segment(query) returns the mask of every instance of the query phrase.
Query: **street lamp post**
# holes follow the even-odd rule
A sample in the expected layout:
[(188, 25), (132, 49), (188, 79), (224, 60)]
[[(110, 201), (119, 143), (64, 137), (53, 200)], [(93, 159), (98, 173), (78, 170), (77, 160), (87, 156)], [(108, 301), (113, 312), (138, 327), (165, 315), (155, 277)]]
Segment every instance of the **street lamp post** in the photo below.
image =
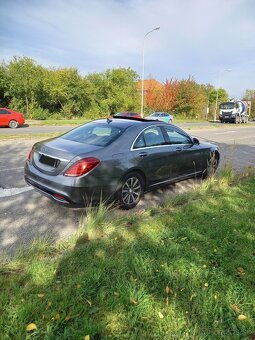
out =
[[(214, 123), (216, 120), (216, 116), (218, 103), (219, 89), (220, 83), (219, 85), (220, 81), (218, 78), (217, 90), (216, 95), (216, 100), (214, 114)], [(222, 71), (221, 71), (220, 75), (221, 75), (225, 72), (230, 72), (233, 70), (231, 69), (226, 69)]]
[(143, 42), (142, 60), (142, 81), (141, 98), (141, 115), (143, 118), (144, 101), (144, 52), (145, 42), (145, 38), (152, 32), (160, 29), (160, 27), (159, 26), (149, 31), (144, 35)]

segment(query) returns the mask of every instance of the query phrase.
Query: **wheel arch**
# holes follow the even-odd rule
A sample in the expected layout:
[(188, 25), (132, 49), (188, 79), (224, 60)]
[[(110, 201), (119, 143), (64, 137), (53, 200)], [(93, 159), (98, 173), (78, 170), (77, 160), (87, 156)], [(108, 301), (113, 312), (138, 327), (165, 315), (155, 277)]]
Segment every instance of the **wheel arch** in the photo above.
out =
[(20, 126), (19, 125), (19, 123), (17, 119), (15, 118), (17, 117), (9, 119), (8, 124), (9, 127), (11, 127), (10, 124), (11, 122), (15, 122), (16, 123), (16, 127)]
[(220, 159), (220, 154), (218, 150), (214, 150), (216, 157), (217, 157), (217, 161), (221, 160)]
[(144, 182), (144, 190), (147, 186), (147, 179), (145, 173), (139, 168), (133, 168), (129, 169), (122, 177), (121, 180), (123, 180), (125, 176), (126, 176), (131, 173), (134, 172), (138, 173), (142, 178)]

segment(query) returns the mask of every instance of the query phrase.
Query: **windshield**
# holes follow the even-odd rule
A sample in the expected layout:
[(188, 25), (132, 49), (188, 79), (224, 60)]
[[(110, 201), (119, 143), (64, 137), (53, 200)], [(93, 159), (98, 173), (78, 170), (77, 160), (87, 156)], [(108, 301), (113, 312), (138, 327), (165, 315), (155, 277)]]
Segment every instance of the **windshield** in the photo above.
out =
[(101, 146), (105, 146), (111, 144), (115, 140), (123, 133), (124, 129), (119, 127), (113, 126), (109, 126), (109, 124), (95, 123), (88, 123), (69, 132), (63, 135), (61, 138), (80, 143)]
[(233, 109), (235, 104), (234, 102), (230, 102), (228, 103), (224, 103), (220, 104), (220, 109)]

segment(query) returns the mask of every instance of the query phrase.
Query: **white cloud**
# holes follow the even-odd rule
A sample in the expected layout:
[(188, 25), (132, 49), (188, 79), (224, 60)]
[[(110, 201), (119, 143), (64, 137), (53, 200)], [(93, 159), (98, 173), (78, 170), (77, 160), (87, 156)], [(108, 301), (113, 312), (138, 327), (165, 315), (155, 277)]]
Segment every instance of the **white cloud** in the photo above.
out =
[(8, 60), (13, 49), (16, 54), (32, 56), (39, 61), (44, 60), (43, 64), (69, 66), (75, 66), (83, 72), (102, 71), (109, 67), (130, 66), (140, 73), (141, 69), (141, 58), (143, 37), (145, 33), (156, 26), (161, 26), (160, 31), (154, 32), (146, 38), (145, 53), (145, 74), (152, 74), (157, 78), (161, 80), (172, 77), (182, 78), (192, 75), (200, 82), (211, 82), (215, 84), (222, 70), (229, 68), (234, 69), (231, 73), (224, 76), (221, 81), (222, 86), (226, 86), (230, 93), (241, 95), (247, 87), (255, 88), (255, 65), (251, 63), (255, 50), (254, 44), (255, 20), (255, 2), (251, 0), (134, 0), (127, 1), (107, 0), (84, 1), (80, 0), (71, 1), (63, 0), (53, 1), (49, 0), (28, 2), (16, 0), (5, 4), (1, 1), (0, 7), (2, 31), (1, 55)]

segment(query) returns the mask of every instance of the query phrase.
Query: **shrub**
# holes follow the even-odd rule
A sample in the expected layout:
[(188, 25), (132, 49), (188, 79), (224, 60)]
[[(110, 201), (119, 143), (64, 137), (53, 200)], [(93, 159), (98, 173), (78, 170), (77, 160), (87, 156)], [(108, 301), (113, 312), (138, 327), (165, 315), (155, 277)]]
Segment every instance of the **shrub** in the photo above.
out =
[(49, 111), (47, 109), (43, 109), (39, 107), (34, 107), (32, 110), (31, 115), (33, 119), (40, 120), (46, 120), (49, 116)]
[(49, 119), (54, 120), (61, 120), (65, 118), (61, 115), (62, 114), (55, 112), (57, 113), (53, 113), (53, 114), (49, 116)]

